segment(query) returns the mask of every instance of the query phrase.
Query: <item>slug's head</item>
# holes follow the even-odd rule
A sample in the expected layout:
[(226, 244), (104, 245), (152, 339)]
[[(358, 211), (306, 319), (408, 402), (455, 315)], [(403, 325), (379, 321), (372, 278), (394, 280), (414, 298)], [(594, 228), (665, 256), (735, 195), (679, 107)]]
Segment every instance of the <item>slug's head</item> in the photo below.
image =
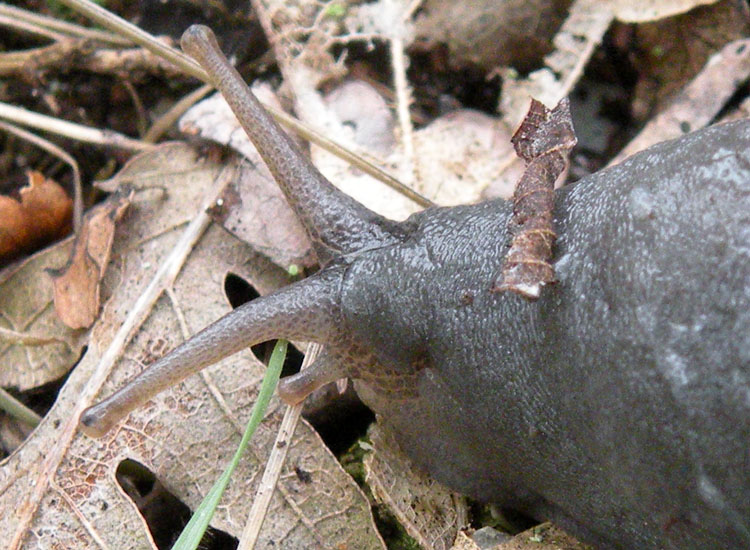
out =
[(321, 343), (326, 350), (313, 365), (301, 373), (282, 382), (278, 391), (287, 403), (297, 403), (319, 386), (347, 375), (360, 376), (374, 371), (371, 367), (376, 358), (369, 356), (347, 329), (344, 301), (347, 273), (351, 264), (368, 251), (388, 248), (404, 241), (409, 227), (383, 218), (339, 191), (319, 172), (260, 104), (219, 50), (212, 32), (206, 27), (195, 25), (186, 31), (182, 39), (183, 49), (200, 63), (229, 104), (251, 140), (263, 158), (310, 237), (323, 269), (314, 276), (244, 305), (206, 328), (149, 367), (125, 387), (104, 401), (84, 411), (81, 420), (81, 430), (94, 437), (101, 436), (123, 417), (156, 394), (202, 368), (251, 345), (277, 338), (296, 339)]

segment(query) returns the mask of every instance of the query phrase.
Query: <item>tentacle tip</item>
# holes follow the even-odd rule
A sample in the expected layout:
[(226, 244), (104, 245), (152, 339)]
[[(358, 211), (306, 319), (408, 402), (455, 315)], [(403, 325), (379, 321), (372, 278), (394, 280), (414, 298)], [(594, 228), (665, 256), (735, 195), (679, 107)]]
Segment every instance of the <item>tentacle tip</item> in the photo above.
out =
[(301, 387), (297, 379), (298, 375), (293, 375), (280, 380), (278, 387), (278, 394), (281, 400), (288, 406), (294, 406), (302, 402), (316, 388), (311, 388), (306, 385)]
[(85, 409), (79, 420), (79, 426), (81, 431), (88, 436), (94, 438), (99, 438), (103, 436), (113, 427), (113, 423), (109, 422), (106, 417), (103, 417), (98, 411), (96, 406)]
[(331, 356), (323, 355), (307, 368), (294, 375), (286, 377), (279, 382), (278, 387), (278, 393), (283, 402), (291, 406), (297, 405), (301, 402), (310, 394), (317, 389), (328, 383), (333, 382), (347, 375), (337, 362), (332, 360)]
[(196, 46), (207, 43), (215, 45), (218, 49), (216, 38), (213, 32), (208, 26), (197, 24), (193, 24), (185, 30), (181, 37), (180, 42), (182, 49), (187, 53), (192, 56)]

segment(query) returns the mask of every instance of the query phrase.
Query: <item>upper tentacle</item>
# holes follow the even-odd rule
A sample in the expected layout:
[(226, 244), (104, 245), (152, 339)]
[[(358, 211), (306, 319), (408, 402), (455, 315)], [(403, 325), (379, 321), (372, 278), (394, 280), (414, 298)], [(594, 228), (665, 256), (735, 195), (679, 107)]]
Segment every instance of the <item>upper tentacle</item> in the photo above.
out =
[(82, 431), (93, 437), (100, 437), (122, 418), (160, 392), (205, 367), (250, 346), (275, 338), (308, 340), (324, 344), (336, 340), (340, 325), (339, 291), (342, 270), (329, 269), (314, 276), (283, 288), (274, 293), (254, 300), (229, 313), (204, 329), (150, 366), (123, 388), (100, 403), (85, 410), (81, 418)]
[(310, 236), (321, 263), (326, 263), (336, 255), (350, 253), (366, 248), (391, 243), (396, 240), (397, 224), (371, 211), (332, 185), (314, 166), (260, 104), (238, 73), (222, 54), (211, 30), (205, 26), (193, 25), (184, 32), (181, 42), (183, 50), (197, 60), (221, 92), (283, 191), (288, 201)]

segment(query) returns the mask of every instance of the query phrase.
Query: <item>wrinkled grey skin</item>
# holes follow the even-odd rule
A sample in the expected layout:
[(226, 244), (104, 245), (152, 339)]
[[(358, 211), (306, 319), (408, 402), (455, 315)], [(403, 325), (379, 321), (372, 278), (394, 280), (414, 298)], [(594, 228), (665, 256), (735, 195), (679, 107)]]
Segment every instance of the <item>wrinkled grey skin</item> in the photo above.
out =
[(201, 62), (227, 98), (305, 225), (326, 267), (316, 275), (235, 310), (162, 358), (126, 387), (82, 415), (82, 430), (99, 436), (150, 395), (203, 366), (272, 336), (315, 340), (326, 345), (325, 353), (309, 370), (284, 380), (278, 391), (288, 401), (299, 400), (322, 383), (350, 375), (361, 397), (396, 434), (400, 445), (413, 460), (440, 481), (465, 494), (551, 520), (600, 549), (689, 550), (750, 548), (750, 120), (720, 125), (657, 146), (557, 192), (555, 266), (559, 282), (544, 289), (538, 302), (489, 291), (501, 271), (511, 206), (502, 200), (471, 206), (427, 210), (398, 225), (378, 217), (337, 192), (294, 147), (251, 96), (237, 86), (205, 27), (192, 27), (183, 38), (183, 47)]
[[(356, 340), (371, 342), (384, 364), (403, 364), (405, 355), (424, 353), (427, 365), (418, 378), (419, 397), (394, 404), (363, 380), (356, 384), (360, 394), (399, 435), (399, 442), (413, 459), (446, 485), (483, 500), (505, 504), (551, 520), (603, 548), (690, 549), (750, 547), (750, 123), (742, 121), (708, 129), (656, 147), (561, 190), (557, 197), (556, 285), (545, 289), (537, 303), (512, 295), (487, 292), (501, 268), (505, 239), (496, 232), (507, 224), (511, 206), (501, 201), (463, 207), (427, 211), (410, 219), (416, 227), (409, 242), (368, 254), (351, 265), (344, 281), (342, 305)], [(473, 294), (472, 304), (461, 299), (466, 292)]]

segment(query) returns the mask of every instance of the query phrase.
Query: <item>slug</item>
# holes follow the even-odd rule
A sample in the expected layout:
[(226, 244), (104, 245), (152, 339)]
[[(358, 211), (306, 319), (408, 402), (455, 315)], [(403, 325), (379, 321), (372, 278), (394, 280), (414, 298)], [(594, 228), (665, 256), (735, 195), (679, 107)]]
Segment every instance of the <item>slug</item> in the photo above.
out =
[(279, 337), (320, 342), (325, 350), (308, 370), (282, 380), (278, 392), (287, 403), (296, 403), (319, 386), (342, 377), (351, 377), (361, 398), (395, 434), (405, 452), (436, 479), (465, 494), (550, 520), (599, 549), (750, 549), (750, 120), (719, 125), (658, 145), (556, 192), (554, 216), (558, 235), (553, 258), (557, 279), (534, 303), (512, 293), (490, 292), (507, 248), (511, 204), (503, 200), (450, 208), (431, 208), (398, 223), (383, 218), (335, 190), (267, 114), (221, 54), (209, 29), (194, 25), (182, 36), (183, 49), (200, 62), (232, 107), (308, 231), (322, 267), (317, 274), (236, 309), (164, 356), (114, 395), (83, 412), (81, 429), (97, 437), (156, 393), (221, 358), (262, 341)]

